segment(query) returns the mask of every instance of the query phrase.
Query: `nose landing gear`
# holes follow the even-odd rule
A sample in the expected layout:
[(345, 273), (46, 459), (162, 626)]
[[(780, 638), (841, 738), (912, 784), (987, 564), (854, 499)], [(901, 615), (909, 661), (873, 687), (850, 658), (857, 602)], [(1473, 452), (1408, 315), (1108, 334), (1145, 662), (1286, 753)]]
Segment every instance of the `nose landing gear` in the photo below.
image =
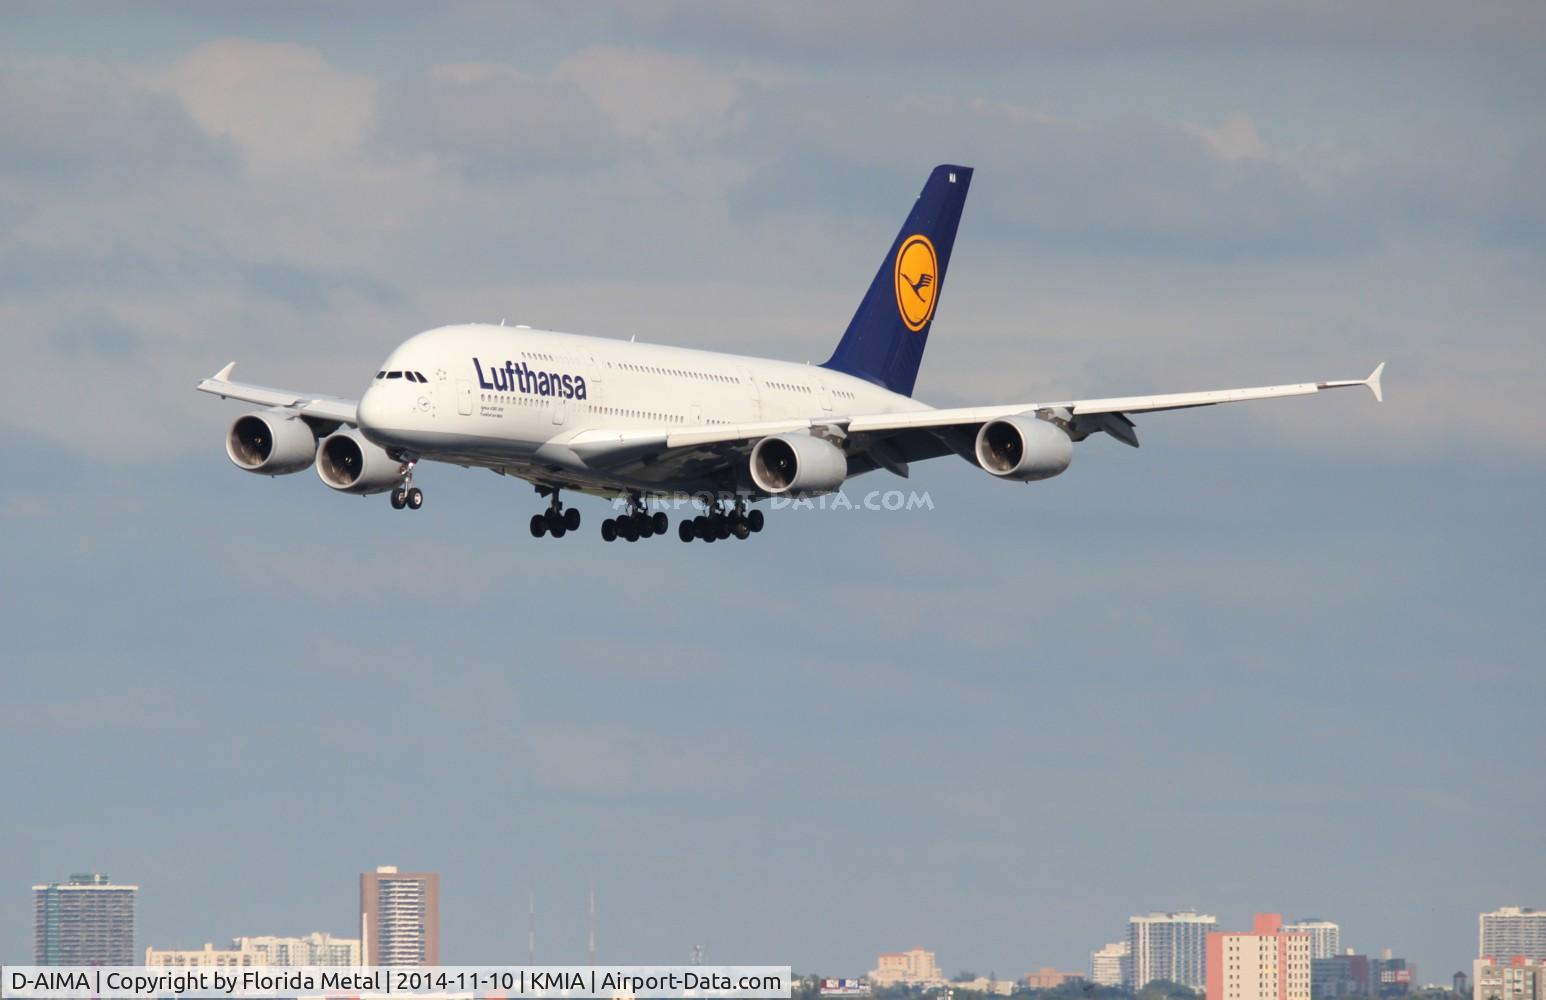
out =
[(406, 509), (417, 510), (422, 508), (424, 500), (423, 492), (418, 488), (413, 486), (413, 468), (416, 462), (410, 461), (404, 463), (400, 470), (404, 477), (402, 483), (390, 492), (389, 498), (392, 508), (398, 510)]

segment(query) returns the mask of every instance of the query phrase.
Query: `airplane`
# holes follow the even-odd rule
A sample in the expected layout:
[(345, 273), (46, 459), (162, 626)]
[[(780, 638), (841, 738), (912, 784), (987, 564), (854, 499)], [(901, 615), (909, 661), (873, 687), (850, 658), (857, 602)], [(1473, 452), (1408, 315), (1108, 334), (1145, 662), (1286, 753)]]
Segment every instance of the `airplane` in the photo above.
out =
[(482, 322), (445, 326), (411, 336), (390, 353), (358, 400), (233, 382), (234, 362), (196, 386), (200, 391), (264, 407), (236, 418), (226, 433), (226, 454), (241, 470), (273, 476), (312, 468), (329, 488), (350, 495), (388, 493), (392, 508), (418, 510), (425, 500), (413, 477), (421, 460), (484, 469), (530, 482), (550, 503), (529, 521), (532, 536), (559, 538), (580, 528), (580, 511), (561, 502), (564, 490), (622, 500), (626, 512), (601, 523), (602, 538), (631, 542), (669, 532), (669, 518), (650, 504), (686, 496), (700, 503), (704, 513), (678, 522), (681, 541), (745, 539), (765, 526), (759, 500), (812, 497), (838, 491), (850, 477), (881, 469), (906, 478), (912, 463), (954, 454), (1005, 481), (1028, 483), (1061, 475), (1070, 465), (1074, 444), (1098, 433), (1137, 448), (1133, 414), (1317, 393), (1332, 388), (1364, 386), (1381, 402), (1383, 361), (1364, 379), (1096, 399), (1040, 401), (935, 409), (912, 395), (943, 285), (973, 170), (948, 163), (933, 169), (830, 359), (819, 366)]

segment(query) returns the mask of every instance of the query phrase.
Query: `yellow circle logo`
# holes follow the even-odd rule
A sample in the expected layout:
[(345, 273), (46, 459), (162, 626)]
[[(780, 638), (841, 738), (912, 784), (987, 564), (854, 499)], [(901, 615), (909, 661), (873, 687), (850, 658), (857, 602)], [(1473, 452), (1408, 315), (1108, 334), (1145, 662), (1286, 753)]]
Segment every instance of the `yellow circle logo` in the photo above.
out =
[(933, 245), (927, 237), (917, 234), (907, 238), (902, 242), (896, 258), (895, 267), (896, 298), (900, 315), (905, 325), (914, 332), (919, 331), (929, 322), (933, 312), (938, 285), (937, 259)]

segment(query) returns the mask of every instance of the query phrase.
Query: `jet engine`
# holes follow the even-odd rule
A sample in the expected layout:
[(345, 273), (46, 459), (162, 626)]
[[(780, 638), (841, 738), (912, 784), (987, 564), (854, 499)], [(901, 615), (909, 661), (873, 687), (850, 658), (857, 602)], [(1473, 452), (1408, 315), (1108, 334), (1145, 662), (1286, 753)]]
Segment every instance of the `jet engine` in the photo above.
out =
[(226, 436), (226, 451), (233, 464), (246, 471), (273, 476), (299, 472), (311, 464), (317, 451), (317, 439), (310, 426), (291, 412), (283, 410), (268, 410), (243, 415), (234, 421)]
[(986, 422), (976, 436), (975, 453), (979, 465), (993, 475), (1024, 482), (1046, 479), (1059, 475), (1068, 468), (1072, 457), (1072, 440), (1063, 429), (1047, 421), (1025, 416), (1013, 416)]
[(838, 489), (847, 477), (847, 458), (843, 451), (826, 440), (802, 433), (788, 433), (761, 439), (752, 450), (749, 464), (751, 478), (757, 487), (768, 494), (802, 496), (829, 493)]
[(344, 429), (322, 440), (316, 456), (316, 468), (319, 476), (326, 485), (341, 492), (362, 495), (378, 493), (392, 489), (401, 483), (404, 477), (402, 462), (393, 458), (378, 446), (365, 439), (357, 429)]

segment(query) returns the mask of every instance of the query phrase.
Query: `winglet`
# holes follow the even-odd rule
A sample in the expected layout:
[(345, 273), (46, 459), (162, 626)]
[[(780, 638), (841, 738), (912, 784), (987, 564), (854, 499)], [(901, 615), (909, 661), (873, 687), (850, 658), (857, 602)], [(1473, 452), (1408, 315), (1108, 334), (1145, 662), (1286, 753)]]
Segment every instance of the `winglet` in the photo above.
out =
[(233, 361), (228, 364), (211, 378), (215, 381), (228, 381), (237, 363)]
[(1364, 384), (1371, 390), (1377, 402), (1383, 402), (1383, 397), (1381, 381), (1382, 376), (1385, 366), (1385, 362), (1380, 362), (1366, 380), (1364, 380)]

